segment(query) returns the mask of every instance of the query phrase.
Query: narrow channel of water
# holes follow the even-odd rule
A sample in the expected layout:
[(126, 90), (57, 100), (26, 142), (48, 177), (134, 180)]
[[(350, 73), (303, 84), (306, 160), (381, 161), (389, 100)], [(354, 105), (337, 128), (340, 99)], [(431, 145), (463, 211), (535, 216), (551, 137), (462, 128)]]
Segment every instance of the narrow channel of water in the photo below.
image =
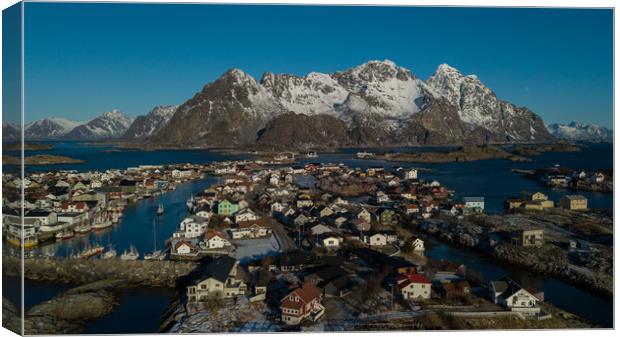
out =
[(555, 278), (535, 274), (521, 268), (510, 265), (500, 263), (490, 258), (466, 249), (455, 248), (434, 239), (429, 239), (431, 248), (426, 251), (426, 255), (433, 258), (466, 265), (468, 269), (475, 271), (483, 275), (486, 281), (495, 280), (506, 275), (512, 278), (524, 287), (544, 291), (545, 301), (561, 309), (575, 314), (595, 324), (608, 328), (613, 327), (613, 299), (593, 294)]

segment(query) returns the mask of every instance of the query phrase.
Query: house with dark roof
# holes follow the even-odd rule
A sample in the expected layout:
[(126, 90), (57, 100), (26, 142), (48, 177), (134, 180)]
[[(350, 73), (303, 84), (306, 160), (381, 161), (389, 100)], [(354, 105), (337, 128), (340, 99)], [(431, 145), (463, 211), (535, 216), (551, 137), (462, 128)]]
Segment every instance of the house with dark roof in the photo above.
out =
[(497, 304), (499, 304), (514, 311), (523, 311), (519, 309), (536, 308), (540, 300), (509, 277), (504, 277), (499, 280), (491, 281), (489, 285), (489, 293), (492, 300)]
[(243, 274), (239, 266), (239, 261), (229, 256), (222, 256), (207, 266), (203, 274), (194, 284), (187, 287), (188, 302), (196, 302), (205, 301), (211, 298), (231, 298), (244, 294), (247, 289), (247, 285), (242, 278)]

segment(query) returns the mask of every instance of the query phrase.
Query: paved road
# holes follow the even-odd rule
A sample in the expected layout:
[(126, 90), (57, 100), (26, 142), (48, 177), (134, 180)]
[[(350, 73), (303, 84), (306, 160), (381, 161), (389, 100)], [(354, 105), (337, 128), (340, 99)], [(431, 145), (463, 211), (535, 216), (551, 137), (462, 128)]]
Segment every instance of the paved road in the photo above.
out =
[(271, 222), (274, 234), (275, 234), (282, 251), (288, 251), (297, 249), (297, 247), (293, 240), (287, 235), (287, 232), (282, 224), (273, 218)]

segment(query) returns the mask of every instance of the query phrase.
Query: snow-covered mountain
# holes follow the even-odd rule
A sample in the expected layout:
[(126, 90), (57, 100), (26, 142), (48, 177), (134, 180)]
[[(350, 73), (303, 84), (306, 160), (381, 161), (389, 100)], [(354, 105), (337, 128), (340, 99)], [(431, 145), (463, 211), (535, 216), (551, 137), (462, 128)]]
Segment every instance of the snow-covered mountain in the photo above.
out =
[[(230, 70), (180, 106), (170, 122), (149, 140), (156, 142), (216, 146), (235, 146), (251, 144), (267, 139), (278, 140), (274, 133), (283, 132), (280, 128), (301, 123), (317, 123), (324, 126), (327, 120), (315, 116), (324, 115), (341, 120), (348, 136), (346, 145), (405, 145), (506, 142), (543, 142), (553, 140), (540, 117), (529, 110), (501, 100), (474, 75), (463, 75), (457, 70), (445, 64), (439, 66), (436, 72), (426, 81), (416, 78), (410, 70), (398, 66), (391, 60), (368, 62), (358, 66), (331, 74), (311, 73), (305, 76), (283, 75), (265, 73), (259, 82), (239, 69)], [(286, 118), (281, 122), (269, 123), (277, 118)], [(332, 134), (342, 135), (340, 130), (331, 130)], [(311, 137), (307, 132), (303, 137)], [(313, 142), (309, 138), (305, 143)]]
[(150, 112), (146, 115), (137, 117), (125, 132), (122, 138), (136, 139), (150, 136), (159, 131), (162, 127), (166, 125), (177, 110), (178, 105), (170, 105), (166, 106), (157, 106)]
[(2, 128), (2, 139), (5, 141), (12, 141), (19, 140), (21, 137), (21, 131), (19, 126), (11, 123), (3, 123)]
[(63, 136), (64, 139), (79, 140), (97, 140), (115, 138), (122, 136), (123, 134), (129, 127), (134, 120), (118, 110), (113, 110), (111, 111), (102, 113), (100, 116), (84, 124), (77, 126)]
[(593, 124), (588, 124), (572, 121), (570, 124), (563, 124), (555, 123), (547, 126), (548, 130), (557, 138), (575, 141), (613, 142), (613, 130), (611, 130), (601, 126)]
[(26, 139), (51, 139), (63, 136), (75, 128), (84, 123), (61, 118), (46, 118), (26, 124), (24, 133)]

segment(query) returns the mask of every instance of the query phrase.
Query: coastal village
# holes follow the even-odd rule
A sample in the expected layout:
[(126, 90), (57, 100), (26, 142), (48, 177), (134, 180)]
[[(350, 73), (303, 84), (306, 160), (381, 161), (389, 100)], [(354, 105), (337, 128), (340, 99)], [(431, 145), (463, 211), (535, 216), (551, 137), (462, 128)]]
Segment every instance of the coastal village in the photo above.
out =
[[(162, 248), (142, 253), (133, 248), (118, 253), (113, 246), (97, 243), (68, 255), (66, 259), (146, 260), (197, 261), (200, 270), (183, 285), (174, 322), (167, 327), (172, 332), (236, 331), (345, 330), (391, 329), (498, 328), (483, 325), (496, 319), (507, 324), (506, 328), (567, 327), (570, 315), (545, 302), (544, 294), (507, 276), (487, 280), (466, 264), (456, 264), (426, 256), (425, 251), (438, 242), (464, 247), (502, 262), (512, 264), (605, 294), (613, 292), (613, 245), (605, 240), (613, 231), (612, 217), (588, 208), (588, 198), (576, 193), (568, 193), (558, 200), (551, 200), (543, 193), (533, 190), (506, 200), (504, 214), (485, 214), (485, 196), (459, 196), (436, 180), (425, 180), (423, 172), (414, 168), (373, 166), (364, 169), (319, 162), (299, 165), (292, 154), (280, 154), (268, 159), (230, 161), (205, 164), (146, 165), (119, 170), (81, 172), (61, 171), (28, 174), (24, 180), (7, 172), (3, 173), (3, 236), (13, 250), (23, 243), (28, 259), (65, 259), (56, 255), (33, 253), (50, 242), (68, 240), (95, 231), (106, 231), (120, 222), (126, 206), (173, 190), (180, 184), (216, 175), (218, 183), (187, 197), (185, 214)], [(611, 178), (601, 173), (570, 173), (563, 176), (568, 181), (583, 179), (598, 185)], [(24, 214), (20, 213), (19, 187), (25, 189)], [(162, 203), (154, 211), (153, 218), (167, 211)], [(362, 159), (373, 155), (366, 152), (356, 155)], [(559, 173), (545, 178), (557, 181)], [(569, 324), (586, 324), (576, 319)], [(135, 240), (149, 240), (149, 234)], [(305, 156), (317, 158), (313, 151)]]

